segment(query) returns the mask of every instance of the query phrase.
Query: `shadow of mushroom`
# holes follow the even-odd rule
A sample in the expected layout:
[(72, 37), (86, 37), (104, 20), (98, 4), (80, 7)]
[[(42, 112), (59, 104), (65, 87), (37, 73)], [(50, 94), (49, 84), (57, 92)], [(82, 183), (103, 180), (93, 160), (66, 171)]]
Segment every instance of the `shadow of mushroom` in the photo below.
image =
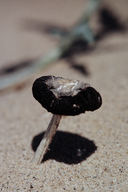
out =
[[(81, 136), (77, 134), (69, 133), (70, 132), (57, 131), (55, 136), (52, 142), (49, 147), (49, 149), (44, 157), (43, 162), (49, 159), (53, 159), (59, 162), (63, 162), (67, 164), (77, 164), (85, 160), (95, 152), (97, 148), (93, 141), (92, 141)], [(35, 152), (43, 137), (44, 133), (44, 132), (35, 136), (32, 141), (32, 148)]]

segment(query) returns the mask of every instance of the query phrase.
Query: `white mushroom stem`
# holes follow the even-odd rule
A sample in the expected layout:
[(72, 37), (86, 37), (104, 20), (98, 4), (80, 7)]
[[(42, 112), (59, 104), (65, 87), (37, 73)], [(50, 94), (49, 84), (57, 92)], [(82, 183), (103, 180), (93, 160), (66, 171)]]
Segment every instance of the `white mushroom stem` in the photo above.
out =
[(50, 143), (51, 143), (52, 140), (56, 132), (57, 128), (58, 127), (62, 116), (60, 115), (53, 115), (53, 116), (47, 129), (42, 140), (39, 145), (32, 160), (32, 163), (35, 164), (40, 164), (44, 157), (44, 156), (46, 153)]

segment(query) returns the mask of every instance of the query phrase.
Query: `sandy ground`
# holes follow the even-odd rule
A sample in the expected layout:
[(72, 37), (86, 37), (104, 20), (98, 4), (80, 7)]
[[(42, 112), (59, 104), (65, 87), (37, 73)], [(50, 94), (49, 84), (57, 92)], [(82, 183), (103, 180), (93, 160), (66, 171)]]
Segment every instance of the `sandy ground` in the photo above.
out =
[[(120, 192), (124, 192), (128, 191), (128, 87), (128, 31), (121, 28), (111, 32), (107, 32), (97, 41), (96, 48), (92, 51), (74, 55), (73, 60), (75, 64), (82, 65), (86, 72), (83, 74), (77, 69), (72, 66), (71, 59), (62, 59), (38, 72), (23, 85), (12, 88), (0, 93), (0, 190), (7, 192), (29, 192), (27, 191), (36, 192), (79, 191), (90, 191), (101, 192), (105, 191)], [(8, 1), (0, 1), (1, 28), (0, 33), (0, 69), (25, 62), (46, 53), (57, 45), (59, 41), (45, 32), (45, 28), (51, 26), (55, 26), (68, 29), (78, 18), (84, 6), (86, 1), (69, 0), (61, 1), (57, 0), (49, 1), (44, 0), (40, 1), (28, 0), (14, 0)], [(55, 137), (47, 153), (43, 162), (37, 166), (31, 164), (31, 160), (42, 136), (47, 127), (52, 115), (42, 108), (33, 97), (31, 89), (33, 81), (41, 75), (52, 75), (81, 80), (88, 83), (100, 92), (103, 100), (103, 104), (101, 108), (94, 112), (87, 112), (81, 115), (73, 117), (63, 117)], [(127, 0), (119, 0), (115, 3), (110, 1), (104, 1), (104, 5), (115, 11), (119, 18), (119, 21), (126, 25), (128, 20), (128, 14), (127, 10), (128, 4)], [(95, 17), (92, 22), (93, 28), (97, 30), (97, 25)]]

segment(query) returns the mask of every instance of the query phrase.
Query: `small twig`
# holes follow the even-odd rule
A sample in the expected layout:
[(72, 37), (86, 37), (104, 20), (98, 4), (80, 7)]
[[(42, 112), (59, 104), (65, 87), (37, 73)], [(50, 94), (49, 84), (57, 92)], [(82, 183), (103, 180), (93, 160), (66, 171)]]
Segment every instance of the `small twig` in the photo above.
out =
[(35, 72), (47, 65), (58, 60), (72, 44), (77, 38), (81, 37), (89, 43), (87, 44), (93, 44), (94, 42), (94, 40), (93, 35), (89, 26), (88, 22), (93, 13), (95, 12), (99, 5), (102, 0), (90, 0), (83, 13), (80, 19), (74, 27), (70, 30), (68, 35), (62, 39), (58, 47), (53, 49), (51, 52), (44, 56), (42, 56), (38, 59), (34, 61), (31, 65), (27, 67), (23, 70), (21, 70), (10, 75), (5, 76), (0, 79), (0, 90), (2, 90), (9, 87), (14, 85), (25, 81)]

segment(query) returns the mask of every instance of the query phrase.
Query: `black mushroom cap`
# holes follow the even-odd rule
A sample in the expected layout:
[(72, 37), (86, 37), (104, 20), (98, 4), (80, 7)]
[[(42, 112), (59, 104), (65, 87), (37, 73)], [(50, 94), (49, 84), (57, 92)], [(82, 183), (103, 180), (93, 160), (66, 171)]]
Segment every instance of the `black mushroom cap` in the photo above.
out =
[(33, 85), (32, 89), (34, 98), (48, 111), (54, 114), (65, 115), (77, 115), (81, 113), (85, 113), (85, 111), (93, 111), (97, 109), (101, 106), (102, 102), (102, 99), (99, 93), (92, 87), (91, 87), (87, 84), (80, 81), (65, 79), (61, 77), (49, 76), (43, 76), (37, 79), (36, 79)]

